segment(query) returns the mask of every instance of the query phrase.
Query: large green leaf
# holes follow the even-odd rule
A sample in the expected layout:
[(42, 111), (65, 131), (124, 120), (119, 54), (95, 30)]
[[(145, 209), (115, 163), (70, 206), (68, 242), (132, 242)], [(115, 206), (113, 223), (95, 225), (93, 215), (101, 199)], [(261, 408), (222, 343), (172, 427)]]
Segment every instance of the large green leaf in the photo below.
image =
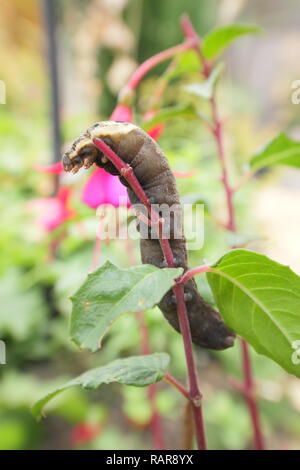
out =
[(261, 150), (257, 153), (251, 158), (250, 163), (252, 169), (257, 170), (264, 167), (275, 165), (287, 165), (296, 167), (300, 168), (300, 142), (294, 140), (290, 138), (284, 133), (280, 133)]
[(151, 307), (158, 303), (166, 292), (174, 285), (174, 279), (182, 273), (182, 268), (172, 269), (167, 268), (161, 269), (151, 265), (144, 265), (126, 269), (121, 269), (107, 261), (103, 266), (89, 275), (84, 283), (72, 298), (73, 308), (71, 322), (71, 336), (75, 343), (84, 348), (94, 351), (99, 348), (101, 339), (113, 321), (124, 312), (143, 310)]
[(184, 86), (184, 90), (202, 98), (209, 99), (212, 97), (214, 88), (217, 81), (223, 68), (223, 63), (218, 63), (214, 68), (211, 73), (208, 79), (202, 82), (198, 82), (194, 83)]
[(143, 387), (159, 381), (163, 378), (164, 372), (168, 366), (169, 362), (169, 356), (164, 353), (155, 353), (155, 354), (140, 356), (135, 356), (123, 359), (116, 360), (109, 364), (86, 372), (74, 379), (59, 387), (50, 393), (43, 397), (32, 406), (32, 413), (37, 419), (41, 417), (44, 408), (49, 401), (57, 395), (70, 388), (76, 386), (80, 386), (85, 389), (95, 389), (104, 384), (108, 384), (113, 382), (140, 387)]
[(262, 29), (255, 25), (243, 24), (232, 24), (217, 28), (213, 30), (204, 36), (202, 44), (202, 50), (204, 55), (207, 59), (211, 59), (215, 57), (227, 46), (233, 41), (239, 37), (246, 34), (253, 33), (258, 33), (262, 32)]
[(300, 365), (294, 359), (296, 342), (300, 340), (300, 277), (289, 268), (274, 261), (263, 255), (246, 250), (238, 249), (230, 252), (223, 256), (207, 275), (208, 280), (217, 304), (228, 326), (252, 344), (258, 353), (266, 355), (282, 366), (288, 372), (300, 377)]

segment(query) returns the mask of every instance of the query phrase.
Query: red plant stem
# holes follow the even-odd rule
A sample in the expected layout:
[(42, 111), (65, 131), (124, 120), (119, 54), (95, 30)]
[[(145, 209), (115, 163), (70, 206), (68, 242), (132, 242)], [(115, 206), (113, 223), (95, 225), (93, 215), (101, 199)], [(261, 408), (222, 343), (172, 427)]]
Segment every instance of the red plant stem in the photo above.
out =
[(218, 114), (217, 105), (216, 103), (215, 90), (212, 97), (210, 101), (211, 102), (212, 116), (214, 125), (213, 128), (213, 132), (215, 139), (218, 151), (219, 159), (221, 167), (222, 174), (221, 181), (224, 187), (226, 198), (227, 207), (228, 215), (228, 220), (226, 226), (228, 230), (232, 231), (236, 231), (235, 214), (233, 203), (233, 191), (230, 185), (229, 181), (224, 149), (223, 132), (222, 124)]
[(154, 446), (156, 450), (165, 450), (166, 446), (162, 428), (162, 420), (160, 415), (158, 411), (157, 412), (156, 402), (157, 388), (156, 384), (152, 384), (147, 388), (148, 398), (152, 409), (151, 424), (152, 434), (153, 438)]
[(245, 391), (244, 396), (247, 402), (252, 421), (254, 436), (254, 441), (256, 450), (264, 450), (265, 448), (259, 413), (255, 391), (255, 384), (253, 378), (252, 368), (249, 347), (247, 342), (243, 339), (241, 339), (241, 344), (243, 361), (244, 383), (244, 387)]
[[(176, 284), (173, 289), (177, 302), (177, 310), (181, 333), (183, 338), (185, 354), (188, 372), (189, 382), (189, 395), (192, 402), (196, 436), (199, 451), (206, 449), (206, 444), (202, 413), (201, 401), (202, 396), (199, 389), (196, 366), (193, 355), (192, 342), (190, 328), (184, 297), (184, 290), (182, 285)], [(168, 267), (174, 267), (173, 254), (170, 245), (169, 240), (163, 238), (163, 229), (164, 221), (151, 207), (151, 205), (144, 191), (136, 177), (131, 167), (127, 164), (101, 139), (96, 138), (92, 140), (96, 146), (104, 153), (130, 185), (132, 189), (146, 208), (152, 221), (158, 223), (159, 229), (159, 241)]]
[[(156, 403), (157, 388), (156, 384), (151, 384), (147, 390), (148, 398), (151, 408), (152, 413), (150, 426), (151, 426), (153, 440), (155, 449), (158, 450), (162, 450), (166, 449), (165, 441), (162, 430), (162, 422), (160, 414), (157, 410)], [(135, 313), (139, 323), (141, 340), (141, 350), (142, 354), (146, 355), (150, 354), (150, 349), (147, 326), (145, 322), (144, 316), (144, 312), (140, 311)]]
[[(253, 430), (254, 442), (256, 450), (264, 450), (264, 445), (262, 431), (259, 414), (257, 402), (254, 392), (254, 383), (249, 348), (247, 342), (241, 338), (242, 354), (242, 363), (244, 379), (243, 390), (244, 388), (244, 397), (246, 401), (251, 419)], [(211, 99), (211, 104), (214, 127), (213, 133), (215, 137), (222, 172), (222, 176), (221, 180), (224, 187), (226, 198), (228, 217), (226, 228), (234, 233), (236, 229), (235, 211), (233, 199), (234, 192), (229, 182), (224, 149), (223, 130), (222, 123), (219, 117), (217, 108), (215, 90)]]
[[(236, 231), (235, 210), (233, 200), (234, 191), (229, 182), (224, 149), (223, 131), (222, 122), (219, 117), (216, 98), (216, 88), (214, 87), (212, 98), (210, 100), (213, 123), (213, 134), (215, 139), (222, 172), (222, 176), (221, 180), (223, 184), (226, 196), (227, 209), (228, 213), (228, 220), (226, 225), (227, 229), (233, 232)], [(249, 348), (247, 342), (241, 338), (243, 372), (244, 378), (244, 382), (241, 387), (245, 399), (247, 403), (252, 423), (255, 447), (258, 451), (264, 449), (264, 443), (258, 409), (257, 402), (254, 391), (254, 383)], [(189, 18), (186, 15), (182, 20), (182, 28), (186, 37), (191, 38), (198, 39), (198, 44), (199, 56), (203, 69), (203, 74), (206, 79), (210, 77), (211, 67), (206, 60), (202, 52), (200, 39), (193, 27)]]
[(193, 405), (193, 410), (198, 448), (202, 450), (206, 449), (206, 443), (201, 404), (202, 395), (199, 388), (196, 365), (194, 359), (190, 327), (184, 297), (184, 287), (178, 283), (173, 289), (177, 301), (178, 315), (180, 330), (184, 340), (184, 347), (188, 372), (189, 382), (189, 395)]
[(136, 89), (136, 88), (144, 76), (153, 68), (162, 62), (168, 59), (181, 52), (191, 49), (195, 47), (195, 39), (188, 39), (188, 40), (178, 45), (165, 50), (151, 57), (142, 63), (136, 70), (133, 74), (131, 78), (126, 86), (127, 89), (132, 90)]
[(197, 274), (206, 273), (204, 272), (212, 271), (212, 270), (209, 266), (205, 265), (190, 269), (183, 274), (179, 279), (178, 277), (178, 283), (183, 284), (187, 283), (186, 282)]
[[(151, 409), (151, 419), (150, 424), (153, 442), (155, 450), (162, 450), (166, 449), (165, 441), (162, 430), (163, 429), (162, 422), (162, 418), (157, 410), (156, 403), (157, 388), (156, 384), (153, 384), (148, 387), (147, 391), (148, 399)], [(135, 314), (139, 325), (141, 344), (141, 352), (145, 355), (150, 354), (151, 350), (149, 340), (148, 330), (143, 311), (136, 311)], [(131, 241), (127, 238), (127, 251), (129, 256), (130, 262), (134, 265), (136, 261)]]
[(164, 375), (164, 379), (180, 392), (186, 399), (190, 400), (189, 392), (187, 391), (183, 385), (172, 376), (168, 373), (166, 372)]
[(184, 14), (181, 18), (181, 27), (184, 34), (187, 39), (193, 39), (195, 42), (194, 48), (196, 52), (203, 67), (203, 70), (204, 76), (208, 77), (210, 73), (211, 69), (210, 65), (205, 59), (202, 51), (201, 44), (201, 39), (198, 35), (193, 26), (188, 16), (189, 15)]

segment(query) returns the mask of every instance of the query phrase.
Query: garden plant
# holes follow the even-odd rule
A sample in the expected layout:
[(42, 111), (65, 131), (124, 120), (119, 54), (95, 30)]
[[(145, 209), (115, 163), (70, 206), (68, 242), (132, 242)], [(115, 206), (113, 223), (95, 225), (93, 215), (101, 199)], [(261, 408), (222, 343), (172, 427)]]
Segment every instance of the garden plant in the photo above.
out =
[[(222, 349), (236, 345), (235, 353), (240, 355), (242, 381), (229, 377), (227, 382), (243, 396), (252, 432), (252, 449), (265, 449), (267, 445), (261, 420), (250, 352), (251, 348), (279, 365), (290, 374), (300, 378), (300, 277), (289, 268), (260, 253), (247, 249), (247, 238), (240, 235), (238, 214), (235, 201), (238, 192), (257, 177), (264, 178), (264, 172), (275, 165), (300, 166), (300, 144), (281, 132), (249, 158), (248, 167), (231, 171), (226, 144), (226, 124), (222, 115), (222, 100), (219, 90), (225, 65), (220, 58), (230, 44), (247, 34), (264, 34), (258, 26), (244, 24), (231, 24), (214, 29), (201, 38), (195, 30), (189, 17), (185, 15), (181, 18), (183, 42), (154, 55), (139, 66), (119, 95), (118, 103), (107, 122), (96, 127), (77, 141), (64, 159), (65, 169), (76, 173), (82, 166), (94, 168), (81, 197), (92, 207), (105, 210), (97, 212), (99, 220), (92, 271), (81, 286), (72, 296), (71, 338), (78, 347), (101, 355), (102, 340), (119, 317), (133, 312), (140, 329), (141, 347), (133, 356), (119, 358), (109, 363), (87, 371), (43, 396), (32, 408), (34, 416), (40, 419), (48, 402), (63, 391), (73, 387), (92, 389), (114, 382), (136, 387), (147, 387), (147, 396), (151, 411), (151, 429), (154, 449), (165, 449), (163, 421), (157, 406), (158, 382), (164, 381), (185, 398), (184, 416), (179, 419), (178, 428), (182, 430), (182, 447), (186, 449), (208, 449), (205, 426), (205, 398), (202, 394), (201, 366), (197, 365), (197, 357), (202, 353), (198, 346), (221, 350), (214, 354), (222, 355)], [(211, 186), (219, 177), (223, 188), (222, 204), (224, 217), (221, 221), (215, 216), (213, 207), (205, 200), (205, 221), (209, 218), (216, 232), (224, 232), (228, 238), (228, 250), (213, 263), (204, 263), (198, 251), (193, 254), (193, 268), (189, 269), (185, 260), (178, 263), (178, 247), (170, 236), (165, 236), (166, 220), (154, 206), (161, 201), (154, 190), (147, 192), (145, 181), (153, 172), (157, 180), (173, 187), (175, 180), (188, 182), (198, 170), (193, 167), (171, 173), (170, 167), (157, 168), (153, 152), (158, 148), (156, 143), (167, 129), (168, 123), (177, 118), (200, 129), (213, 139), (219, 164), (219, 174), (211, 174)], [(117, 223), (118, 234), (131, 221), (133, 210), (130, 203), (139, 203), (143, 209), (133, 211), (141, 228), (157, 235), (148, 252), (144, 251), (144, 264), (140, 265), (133, 252), (136, 241), (124, 239), (124, 246), (131, 257), (130, 267), (122, 268), (108, 261), (98, 268), (98, 257), (108, 212), (106, 204), (116, 208), (113, 217), (127, 207), (131, 215)], [(165, 352), (151, 350), (151, 334), (145, 313), (158, 304), (172, 325), (181, 332), (186, 363), (187, 379), (184, 384), (170, 373), (170, 364), (175, 358)], [(70, 192), (68, 187), (61, 186), (55, 200), (60, 212), (56, 220), (45, 220), (50, 232), (64, 223), (71, 223), (75, 212), (70, 206)], [(154, 84), (148, 110), (140, 109), (139, 89), (148, 71), (167, 62), (166, 67)], [(140, 139), (150, 143), (142, 156), (146, 164), (141, 172), (131, 165), (135, 142), (124, 144), (122, 152), (115, 149), (126, 140), (127, 129), (133, 130)], [(173, 105), (164, 107), (164, 97), (178, 77), (191, 75), (191, 79)], [(187, 286), (194, 285), (192, 279), (196, 279), (203, 303), (198, 316), (190, 316), (191, 302)], [(66, 234), (54, 232), (51, 247), (53, 257)], [(65, 171), (61, 162), (51, 167), (37, 170), (61, 174)], [(192, 203), (192, 214), (203, 201), (203, 191), (199, 190)], [(162, 299), (167, 295), (172, 305), (172, 315), (165, 309)], [(183, 221), (186, 231), (191, 219)], [(164, 170), (169, 171), (168, 178), (164, 179)], [(124, 184), (129, 188), (129, 202)], [(202, 329), (207, 317), (209, 326)], [(222, 317), (214, 317), (217, 309)], [(214, 341), (210, 341), (210, 335), (215, 335)]]

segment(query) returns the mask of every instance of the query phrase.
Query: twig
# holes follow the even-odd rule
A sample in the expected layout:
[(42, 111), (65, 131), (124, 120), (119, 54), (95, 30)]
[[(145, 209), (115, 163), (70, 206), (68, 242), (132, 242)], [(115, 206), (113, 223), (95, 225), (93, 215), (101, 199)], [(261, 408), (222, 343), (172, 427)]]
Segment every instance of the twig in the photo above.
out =
[(126, 86), (127, 89), (134, 90), (137, 86), (143, 77), (153, 68), (162, 62), (172, 57), (177, 54), (191, 49), (195, 47), (195, 39), (188, 39), (188, 40), (178, 45), (165, 50), (154, 55), (145, 61), (138, 67), (134, 73)]
[(255, 386), (253, 378), (252, 368), (249, 347), (247, 342), (243, 339), (241, 339), (242, 354), (243, 360), (244, 382), (244, 387), (245, 391), (244, 395), (247, 402), (253, 426), (255, 446), (257, 450), (264, 450), (265, 446), (260, 420), (255, 390)]
[(181, 284), (185, 284), (186, 282), (197, 274), (199, 274), (207, 272), (212, 271), (212, 270), (209, 266), (205, 265), (190, 269), (183, 274), (180, 278), (178, 278), (177, 282)]
[(166, 372), (164, 375), (164, 379), (180, 392), (186, 399), (190, 400), (190, 397), (188, 392), (184, 386), (172, 376), (168, 373)]
[(245, 172), (244, 172), (237, 183), (236, 184), (232, 189), (234, 193), (235, 192), (236, 192), (247, 182), (255, 175), (255, 171), (249, 170)]
[[(234, 191), (229, 182), (228, 173), (226, 165), (226, 159), (224, 150), (223, 133), (223, 129), (222, 122), (219, 117), (216, 98), (216, 87), (214, 87), (213, 94), (210, 100), (213, 123), (213, 134), (215, 139), (222, 172), (222, 182), (225, 189), (228, 218), (226, 226), (229, 231), (236, 232), (235, 210), (233, 200)], [(257, 450), (262, 450), (264, 447), (262, 431), (259, 416), (257, 402), (254, 391), (254, 382), (248, 344), (245, 340), (241, 339), (243, 372), (244, 376), (244, 382), (240, 388), (247, 403), (252, 423), (255, 446)], [(200, 61), (203, 68), (203, 74), (206, 79), (209, 78), (211, 71), (211, 66), (206, 60), (202, 52), (200, 39), (188, 17), (185, 15), (182, 19), (182, 28), (184, 33), (187, 38), (191, 38), (198, 39), (197, 48)]]
[[(163, 426), (162, 418), (157, 409), (156, 402), (157, 388), (157, 384), (153, 384), (148, 387), (147, 391), (148, 399), (151, 409), (151, 420), (150, 424), (153, 442), (155, 450), (162, 450), (166, 449), (165, 441), (162, 430)], [(150, 354), (151, 350), (149, 342), (149, 333), (147, 325), (145, 319), (143, 311), (136, 311), (135, 315), (139, 325), (140, 335), (141, 349), (142, 355)], [(129, 258), (131, 264), (136, 264), (136, 260), (131, 240), (127, 238), (127, 251)]]
[[(178, 317), (181, 333), (183, 337), (184, 347), (189, 379), (189, 396), (192, 402), (196, 436), (198, 446), (199, 450), (206, 449), (206, 444), (201, 405), (201, 400), (202, 396), (199, 389), (196, 367), (193, 354), (190, 327), (184, 297), (184, 290), (182, 285), (176, 284), (173, 289), (177, 302), (177, 309)], [(144, 191), (136, 177), (132, 168), (121, 159), (103, 140), (96, 138), (92, 141), (108, 158), (114, 165), (120, 173), (127, 181), (139, 199), (146, 207), (151, 220), (159, 223), (159, 241), (168, 267), (174, 267), (173, 254), (170, 245), (169, 240), (163, 237), (163, 231), (164, 221), (153, 209)]]
[[(155, 449), (162, 450), (166, 449), (164, 437), (162, 431), (162, 422), (160, 414), (157, 410), (156, 403), (157, 388), (156, 384), (151, 384), (148, 388), (147, 392), (149, 401), (151, 408), (151, 427), (153, 440)], [(148, 329), (144, 317), (144, 313), (145, 312), (141, 311), (136, 312), (136, 317), (138, 321), (140, 329), (141, 345), (141, 352), (145, 355), (150, 354), (150, 348), (149, 344)]]

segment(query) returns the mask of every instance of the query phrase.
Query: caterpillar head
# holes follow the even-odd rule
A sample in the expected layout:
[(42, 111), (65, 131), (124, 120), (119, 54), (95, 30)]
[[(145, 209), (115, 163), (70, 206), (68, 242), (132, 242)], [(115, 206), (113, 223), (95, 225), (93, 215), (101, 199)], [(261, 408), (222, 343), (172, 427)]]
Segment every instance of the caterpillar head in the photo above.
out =
[[(102, 152), (97, 148), (93, 142), (94, 137), (102, 139), (111, 147), (116, 151), (120, 146), (121, 142), (125, 140), (124, 138), (138, 128), (134, 125), (126, 122), (110, 121), (102, 121), (104, 122), (99, 122), (87, 129), (87, 131), (74, 141), (69, 149), (65, 153), (62, 160), (65, 171), (77, 173), (80, 168), (83, 167), (87, 169), (95, 163), (99, 166), (103, 167), (107, 165), (112, 166)], [(114, 168), (106, 168), (109, 172), (113, 172)]]

